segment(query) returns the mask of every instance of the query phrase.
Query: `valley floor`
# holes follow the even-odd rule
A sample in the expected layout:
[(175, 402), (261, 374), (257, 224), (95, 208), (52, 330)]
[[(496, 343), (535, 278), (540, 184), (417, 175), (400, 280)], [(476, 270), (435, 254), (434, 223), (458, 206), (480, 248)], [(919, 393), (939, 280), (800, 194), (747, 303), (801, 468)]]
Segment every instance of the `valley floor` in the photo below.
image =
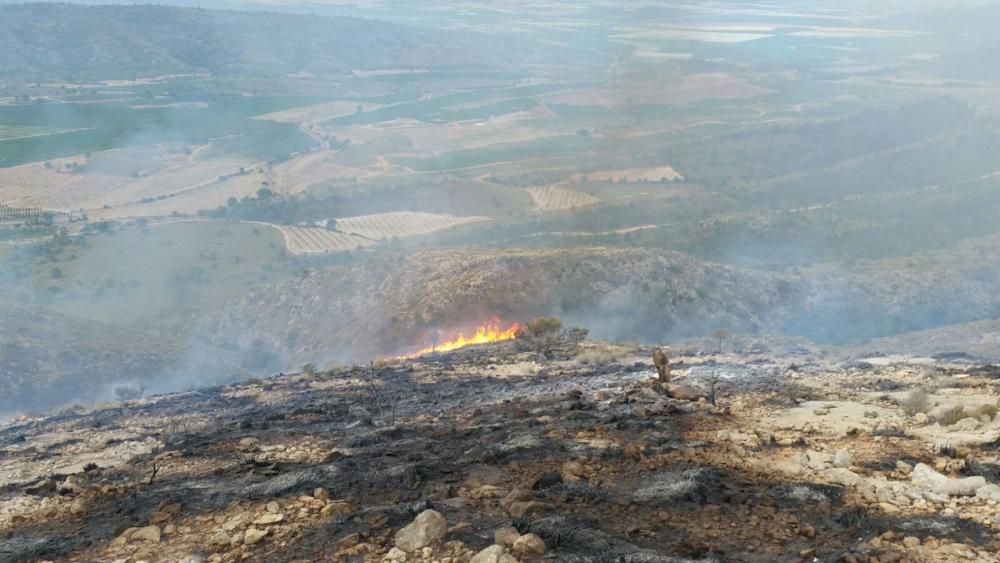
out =
[(675, 351), (673, 383), (661, 386), (651, 365), (651, 349), (589, 342), (554, 359), (492, 345), (414, 361), (278, 377), (22, 421), (0, 428), (0, 560), (117, 561), (537, 561), (822, 561), (885, 562), (1000, 561), (1000, 450), (1000, 373), (994, 368), (901, 356), (849, 360), (807, 350), (711, 354)]

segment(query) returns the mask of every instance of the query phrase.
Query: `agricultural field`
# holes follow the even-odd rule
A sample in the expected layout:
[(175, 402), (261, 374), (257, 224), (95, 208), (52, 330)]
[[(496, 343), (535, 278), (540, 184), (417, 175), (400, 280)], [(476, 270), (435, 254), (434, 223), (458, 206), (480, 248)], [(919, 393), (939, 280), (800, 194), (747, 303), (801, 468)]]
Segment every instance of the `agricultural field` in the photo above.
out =
[[(169, 197), (211, 186), (226, 177), (239, 173), (241, 169), (248, 170), (261, 163), (235, 155), (229, 157), (190, 161), (183, 153), (152, 154), (146, 150), (135, 151), (146, 158), (120, 158), (120, 154), (106, 155), (99, 153), (90, 158), (83, 156), (0, 169), (0, 202), (15, 206), (33, 207), (85, 213), (109, 207), (131, 205)], [(238, 197), (246, 194), (237, 192), (230, 194)], [(154, 211), (141, 215), (155, 215)]]
[(527, 191), (538, 209), (542, 211), (551, 211), (573, 209), (580, 207), (598, 204), (600, 199), (585, 193), (559, 186), (542, 187), (528, 188)]
[(287, 250), (294, 255), (300, 255), (323, 254), (337, 252), (347, 252), (361, 249), (376, 244), (371, 239), (350, 234), (332, 231), (318, 227), (306, 227), (276, 226), (283, 236)]
[(488, 217), (458, 217), (450, 215), (415, 212), (392, 212), (371, 215), (341, 218), (336, 220), (337, 230), (374, 241), (387, 240), (396, 237), (400, 238), (427, 234), (467, 224), (488, 221)]

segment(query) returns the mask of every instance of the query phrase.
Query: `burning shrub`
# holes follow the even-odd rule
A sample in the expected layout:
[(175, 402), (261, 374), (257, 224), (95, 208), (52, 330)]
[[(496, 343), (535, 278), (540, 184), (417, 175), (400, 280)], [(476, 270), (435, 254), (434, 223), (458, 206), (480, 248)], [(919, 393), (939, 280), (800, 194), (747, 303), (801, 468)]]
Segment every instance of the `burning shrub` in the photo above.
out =
[(557, 351), (574, 348), (587, 337), (588, 330), (580, 328), (564, 328), (563, 324), (559, 319), (552, 317), (540, 317), (527, 322), (518, 332), (516, 343), (519, 350), (537, 352), (550, 359)]

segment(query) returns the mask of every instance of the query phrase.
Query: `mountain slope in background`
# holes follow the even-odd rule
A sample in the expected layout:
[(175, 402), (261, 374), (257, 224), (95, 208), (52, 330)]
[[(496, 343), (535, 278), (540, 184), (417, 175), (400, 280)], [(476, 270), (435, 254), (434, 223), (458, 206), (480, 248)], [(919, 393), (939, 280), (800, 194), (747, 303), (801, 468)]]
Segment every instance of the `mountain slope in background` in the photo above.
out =
[(147, 5), (127, 6), (87, 6), (42, 3), (0, 6), (0, 78), (26, 77), (36, 79), (93, 80), (121, 79), (201, 72), (249, 76), (285, 75), (290, 73), (341, 74), (356, 69), (396, 68), (400, 69), (492, 64), (525, 52), (495, 37), (444, 32), (355, 18), (338, 18), (257, 12), (235, 12)]
[(0, 412), (18, 409), (50, 408), (63, 403), (104, 394), (109, 396), (115, 384), (144, 380), (165, 371), (176, 363), (181, 351), (177, 345), (162, 339), (112, 325), (44, 310), (32, 309), (10, 304), (0, 304)]
[(227, 350), (141, 332), (134, 329), (58, 312), (0, 302), (0, 416), (17, 412), (44, 411), (68, 405), (84, 405), (115, 399), (115, 388), (122, 385), (152, 393), (159, 393), (245, 379), (254, 373), (271, 373), (279, 368), (278, 359), (264, 350), (252, 348), (244, 351)]

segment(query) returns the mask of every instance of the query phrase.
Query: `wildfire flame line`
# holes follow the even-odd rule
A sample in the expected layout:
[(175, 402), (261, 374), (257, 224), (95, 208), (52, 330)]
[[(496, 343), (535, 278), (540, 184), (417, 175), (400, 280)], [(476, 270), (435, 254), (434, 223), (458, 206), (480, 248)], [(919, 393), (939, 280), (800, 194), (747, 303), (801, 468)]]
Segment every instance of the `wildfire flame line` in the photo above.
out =
[(398, 357), (402, 359), (409, 359), (437, 352), (447, 352), (473, 345), (507, 341), (516, 339), (521, 327), (516, 323), (511, 324), (507, 329), (502, 328), (501, 320), (497, 317), (493, 317), (490, 321), (476, 328), (473, 336), (466, 337), (464, 333), (460, 333), (451, 340), (408, 354)]

